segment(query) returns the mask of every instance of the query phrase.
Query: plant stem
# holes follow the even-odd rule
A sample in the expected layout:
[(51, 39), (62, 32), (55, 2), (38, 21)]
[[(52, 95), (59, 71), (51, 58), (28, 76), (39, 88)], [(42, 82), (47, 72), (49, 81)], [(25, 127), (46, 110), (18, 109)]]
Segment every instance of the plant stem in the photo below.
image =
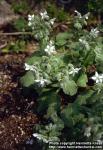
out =
[(31, 32), (14, 32), (10, 33), (0, 33), (0, 36), (8, 36), (15, 35), (13, 36), (18, 35), (33, 35), (33, 33)]

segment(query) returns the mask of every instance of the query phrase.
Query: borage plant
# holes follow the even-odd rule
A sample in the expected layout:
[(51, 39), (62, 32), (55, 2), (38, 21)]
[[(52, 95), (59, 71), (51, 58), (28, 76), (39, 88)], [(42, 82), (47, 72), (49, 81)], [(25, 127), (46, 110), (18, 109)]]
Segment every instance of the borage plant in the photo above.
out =
[(102, 126), (103, 122), (103, 110), (102, 112), (103, 104), (103, 66), (103, 37), (101, 36), (98, 28), (92, 28), (89, 30), (87, 30), (87, 22), (89, 15), (89, 13), (83, 16), (77, 11), (75, 11), (76, 15), (71, 24), (71, 28), (68, 28), (67, 32), (58, 33), (57, 35), (51, 33), (53, 24), (56, 19), (50, 19), (46, 11), (41, 13), (38, 15), (29, 15), (29, 25), (33, 31), (40, 44), (39, 50), (31, 57), (26, 60), (25, 66), (26, 74), (20, 79), (24, 87), (30, 88), (34, 88), (38, 93), (38, 104), (37, 113), (42, 116), (44, 120), (46, 120), (45, 124), (41, 122), (41, 125), (37, 125), (34, 132), (33, 136), (39, 140), (42, 144), (47, 146), (50, 141), (99, 141), (99, 142), (103, 140), (103, 130)]

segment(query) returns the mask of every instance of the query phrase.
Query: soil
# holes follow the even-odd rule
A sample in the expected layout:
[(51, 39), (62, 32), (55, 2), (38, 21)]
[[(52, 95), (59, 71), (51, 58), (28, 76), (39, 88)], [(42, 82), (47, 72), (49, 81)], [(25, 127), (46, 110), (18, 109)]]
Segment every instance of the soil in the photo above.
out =
[(24, 62), (27, 55), (26, 53), (22, 54), (16, 54), (12, 53), (14, 54), (1, 54), (0, 57), (0, 150), (16, 150), (20, 149), (21, 150), (25, 148), (21, 146), (32, 134), (33, 132), (33, 127), (37, 122), (38, 124), (38, 119), (36, 115), (33, 112), (33, 110), (36, 105), (36, 98), (37, 98), (36, 94), (32, 92), (31, 97), (28, 96), (28, 94), (23, 94), (23, 90), (19, 83), (20, 79), (21, 76), (25, 73), (24, 66)]

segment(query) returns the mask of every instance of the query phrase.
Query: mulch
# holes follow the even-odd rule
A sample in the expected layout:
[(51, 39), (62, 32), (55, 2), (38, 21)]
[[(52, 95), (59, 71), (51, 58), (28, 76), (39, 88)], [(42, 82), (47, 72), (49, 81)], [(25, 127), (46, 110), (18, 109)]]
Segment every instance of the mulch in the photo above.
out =
[(22, 150), (22, 147), (18, 147), (18, 145), (22, 145), (23, 142), (27, 140), (31, 136), (33, 132), (33, 128), (36, 123), (38, 123), (38, 119), (36, 115), (33, 112), (33, 110), (36, 104), (36, 100), (37, 96), (36, 94), (32, 92), (31, 96), (23, 94), (23, 89), (20, 84), (20, 78), (25, 72), (24, 65), (25, 59), (27, 56), (28, 55), (24, 53), (21, 54), (1, 54), (0, 57), (0, 150), (15, 150), (20, 149)]

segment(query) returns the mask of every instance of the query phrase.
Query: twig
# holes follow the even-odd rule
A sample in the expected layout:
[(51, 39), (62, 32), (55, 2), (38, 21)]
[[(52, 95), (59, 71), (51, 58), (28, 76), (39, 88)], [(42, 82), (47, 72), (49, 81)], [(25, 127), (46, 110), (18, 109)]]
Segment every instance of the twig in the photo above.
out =
[(5, 44), (0, 45), (0, 49), (2, 49), (7, 46), (7, 42), (3, 43)]
[(10, 33), (0, 33), (0, 36), (8, 36), (15, 35), (13, 36), (18, 35), (32, 35), (34, 33), (30, 32), (14, 32)]

